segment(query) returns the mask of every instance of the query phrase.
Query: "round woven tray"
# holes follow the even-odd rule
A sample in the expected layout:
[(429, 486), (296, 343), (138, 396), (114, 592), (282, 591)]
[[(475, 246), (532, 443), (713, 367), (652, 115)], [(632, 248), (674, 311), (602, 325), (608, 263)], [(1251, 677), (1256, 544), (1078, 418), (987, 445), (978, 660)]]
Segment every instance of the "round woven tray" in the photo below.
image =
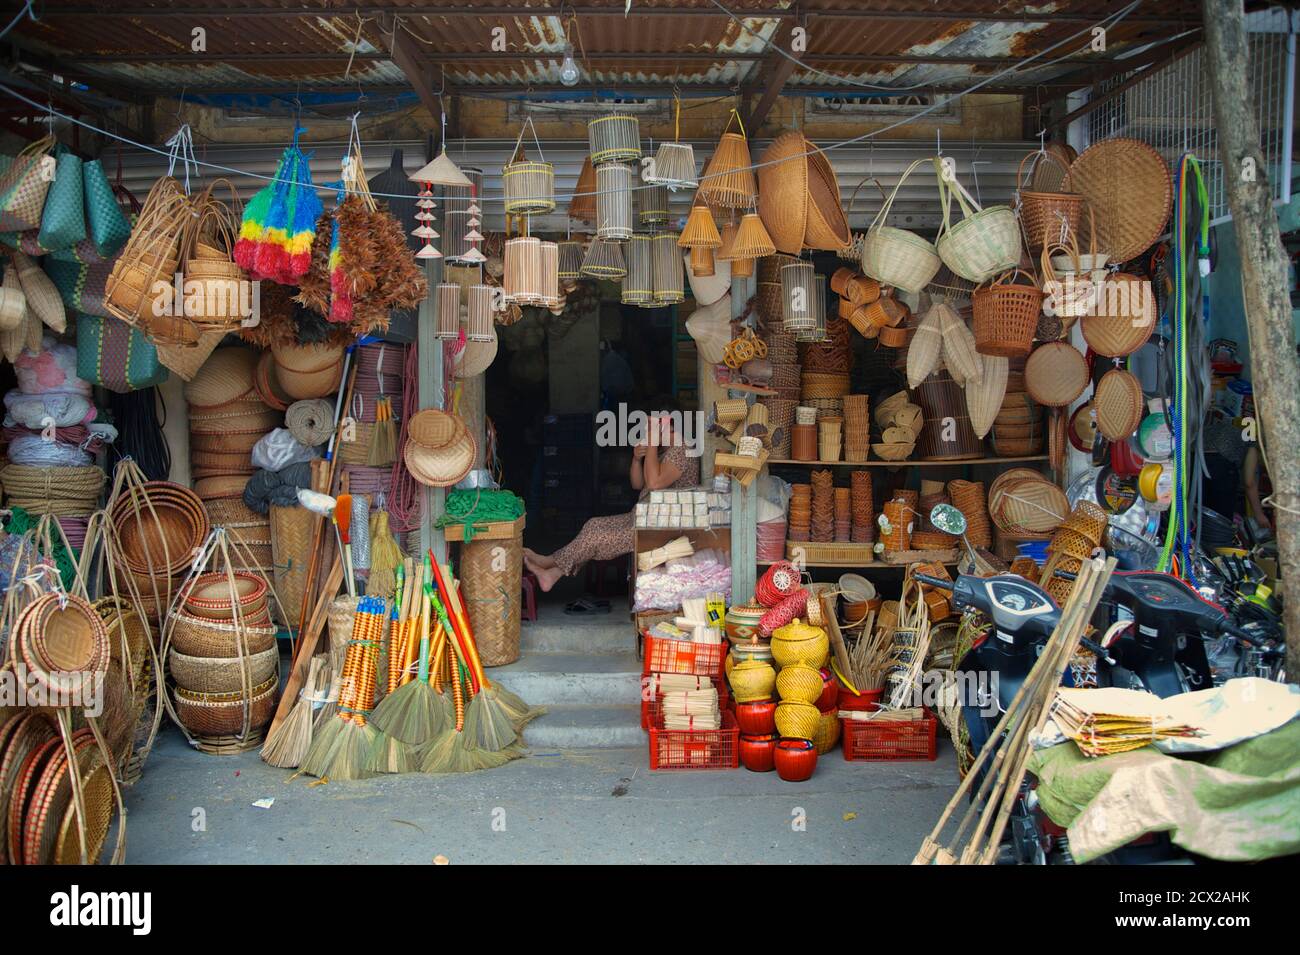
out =
[(1097, 431), (1110, 441), (1118, 441), (1128, 437), (1138, 426), (1143, 415), (1145, 403), (1141, 385), (1137, 378), (1127, 370), (1116, 368), (1105, 373), (1096, 386), (1093, 401), (1096, 417)]
[(115, 811), (115, 799), (110, 767), (105, 764), (97, 751), (92, 751), (87, 757), (81, 785), (85, 818), (79, 822), (75, 808), (70, 806), (65, 810), (58, 831), (53, 856), (49, 861), (57, 865), (79, 865), (81, 858), (81, 840), (78, 833), (79, 823), (84, 822), (87, 861), (93, 864), (99, 860)]
[(1095, 314), (1085, 315), (1081, 320), (1082, 335), (1092, 350), (1104, 356), (1116, 358), (1130, 355), (1148, 341), (1155, 327), (1155, 299), (1150, 281), (1125, 273), (1110, 274), (1102, 283), (1097, 295)]
[(1089, 371), (1086, 360), (1077, 349), (1065, 342), (1051, 342), (1041, 345), (1030, 354), (1025, 369), (1026, 387), (1030, 396), (1038, 403), (1050, 407), (1062, 407), (1068, 405), (1081, 395), (1089, 382)]
[[(1137, 139), (1112, 137), (1091, 146), (1073, 162), (1061, 190), (1082, 195), (1096, 222), (1098, 251), (1106, 253), (1112, 262), (1125, 262), (1139, 255), (1152, 245), (1163, 232), (1172, 207), (1173, 189), (1169, 166), (1153, 147)], [(1080, 245), (1090, 240), (1089, 224), (1087, 218), (1080, 221)]]

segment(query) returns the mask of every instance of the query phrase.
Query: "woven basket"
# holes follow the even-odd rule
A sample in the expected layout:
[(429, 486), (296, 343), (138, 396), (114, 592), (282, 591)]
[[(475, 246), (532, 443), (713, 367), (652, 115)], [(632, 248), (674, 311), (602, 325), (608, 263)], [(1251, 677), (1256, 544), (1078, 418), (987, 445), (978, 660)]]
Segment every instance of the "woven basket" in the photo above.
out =
[(210, 620), (229, 621), (234, 619), (236, 600), (243, 618), (258, 616), (267, 606), (269, 588), (266, 581), (258, 575), (242, 572), (233, 574), (233, 591), (227, 574), (218, 572), (200, 575), (193, 583), (185, 596), (184, 605), (185, 612), (192, 616)]
[(1089, 381), (1089, 370), (1085, 358), (1076, 348), (1065, 342), (1050, 342), (1039, 346), (1029, 357), (1025, 371), (1027, 392), (1037, 403), (1050, 407), (1063, 407), (1069, 405), (1082, 394)]
[[(191, 616), (182, 610), (172, 613), (171, 647), (181, 653), (191, 656), (227, 658), (240, 656), (241, 652), (240, 632), (233, 624)], [(261, 620), (246, 620), (242, 630), (249, 654), (255, 654), (275, 646), (276, 629), (269, 622), (269, 615), (264, 614)]]
[(909, 293), (919, 292), (933, 279), (941, 264), (941, 260), (933, 243), (914, 233), (887, 225), (889, 213), (901, 187), (911, 173), (929, 159), (918, 159), (907, 168), (877, 214), (863, 241), (861, 265), (864, 273), (884, 285), (900, 288)]
[(834, 749), (840, 740), (841, 732), (841, 725), (838, 715), (838, 711), (834, 709), (824, 713), (820, 713), (818, 727), (812, 741), (819, 755), (824, 755)]
[(296, 629), (306, 583), (306, 578), (316, 520), (315, 515), (301, 507), (272, 505), (269, 512), (275, 588), (278, 603), (289, 617), (287, 624), (292, 629)]
[(248, 348), (240, 347), (215, 349), (203, 363), (196, 374), (185, 384), (183, 391), (191, 413), (211, 411), (252, 396), (255, 372), (259, 359), (258, 353)]
[[(239, 692), (245, 684), (243, 675), (244, 661), (241, 657), (219, 658), (187, 656), (172, 649), (169, 654), (169, 671), (177, 686), (192, 693), (206, 694)], [(249, 657), (246, 662), (250, 686), (260, 686), (276, 675), (279, 659), (278, 648), (272, 647)]]
[(824, 630), (797, 622), (779, 628), (772, 634), (771, 643), (773, 658), (779, 668), (800, 663), (805, 663), (814, 667), (820, 667), (825, 664), (829, 648), (829, 640)]
[(222, 693), (194, 693), (177, 687), (175, 703), (178, 719), (191, 733), (202, 735), (235, 735), (262, 728), (271, 721), (275, 711), (277, 678), (273, 678), (255, 687), (247, 698), (242, 692)]
[(820, 713), (815, 705), (811, 703), (783, 701), (776, 706), (775, 717), (778, 734), (782, 737), (812, 740), (816, 734), (820, 720)]
[(190, 452), (240, 454), (247, 458), (256, 444), (268, 432), (255, 430), (240, 432), (218, 431), (193, 433), (190, 437)]
[[(114, 316), (134, 326), (144, 328), (146, 316), (153, 316), (155, 282), (164, 282), (170, 292), (186, 230), (192, 226), (192, 203), (177, 181), (170, 177), (161, 177), (151, 188), (126, 244), (115, 261), (105, 287), (106, 308)], [(197, 333), (192, 324), (179, 317), (167, 323), (176, 326), (167, 341), (192, 341)]]
[(1096, 385), (1093, 400), (1097, 431), (1109, 441), (1119, 441), (1127, 438), (1135, 431), (1141, 421), (1145, 405), (1141, 384), (1132, 373), (1124, 369), (1115, 368), (1105, 373)]
[(815, 704), (822, 694), (823, 682), (819, 670), (806, 664), (799, 663), (783, 667), (778, 673), (776, 679), (776, 690), (782, 702)]
[(807, 400), (822, 399), (839, 399), (849, 393), (851, 383), (849, 374), (830, 374), (814, 372), (804, 372), (801, 377), (801, 390), (803, 398)]
[[(982, 354), (1009, 357), (1026, 356), (1032, 348), (1034, 336), (1042, 306), (1044, 294), (1030, 275), (1017, 269), (1001, 275), (988, 284), (977, 288), (972, 294), (973, 332), (977, 350)], [(1018, 284), (1014, 280), (1018, 274), (1030, 280), (1026, 283)]]
[[(1039, 191), (1029, 187), (1042, 163), (1058, 166), (1062, 177), (1068, 174), (1069, 168), (1057, 155), (1043, 151), (1028, 153), (1021, 161), (1017, 175), (1017, 197), (1020, 221), (1025, 235), (1033, 248), (1037, 248), (1045, 236), (1073, 237), (1078, 234), (1084, 202), (1083, 197), (1075, 193)], [(1034, 159), (1026, 177), (1025, 163)]]
[(198, 450), (192, 449), (190, 458), (192, 467), (196, 470), (204, 469), (217, 473), (234, 473), (246, 471), (251, 475), (255, 470), (249, 452), (222, 453)]
[[(1148, 249), (1164, 231), (1172, 207), (1173, 189), (1169, 166), (1161, 155), (1149, 144), (1132, 138), (1110, 138), (1093, 144), (1072, 163), (1062, 189), (1082, 195), (1088, 207), (1095, 215), (1098, 247), (1109, 255), (1111, 262), (1126, 262)], [(1089, 226), (1082, 222), (1079, 227), (1087, 233)]]
[(727, 674), (736, 701), (742, 703), (765, 701), (771, 699), (775, 688), (776, 672), (771, 664), (760, 660), (747, 659), (735, 664)]
[(1084, 316), (1081, 321), (1083, 337), (1092, 350), (1107, 357), (1117, 358), (1129, 356), (1148, 341), (1155, 327), (1155, 299), (1150, 281), (1124, 273), (1117, 273), (1106, 277), (1097, 291), (1095, 311)]
[(341, 379), (344, 353), (344, 346), (324, 344), (301, 345), (293, 342), (276, 342), (272, 347), (276, 378), (283, 393), (294, 400), (325, 397), (335, 392)]
[(206, 510), (201, 499), (187, 488), (167, 482), (147, 482), (120, 496), (109, 511), (109, 519), (117, 531), (124, 563), (131, 572), (147, 575), (152, 572), (168, 577), (190, 567), (194, 554), (206, 538), (209, 528)]
[[(976, 201), (955, 178), (950, 181), (946, 179), (940, 158), (934, 158), (944, 219), (936, 243), (936, 248), (941, 260), (957, 276), (979, 283), (1019, 266), (1022, 248), (1019, 224), (1011, 207), (1000, 205), (981, 209)], [(951, 199), (955, 196), (964, 217), (959, 223), (950, 221)]]
[(990, 518), (1001, 531), (1018, 536), (1042, 534), (1056, 529), (1069, 513), (1069, 504), (1063, 491), (1040, 474), (1024, 469), (1014, 469), (1000, 475), (989, 488), (988, 509)]
[(207, 513), (210, 526), (223, 526), (229, 528), (244, 528), (267, 524), (267, 517), (257, 513), (247, 506), (241, 497), (220, 497), (204, 500), (204, 508)]
[(514, 663), (520, 657), (520, 592), (523, 562), (522, 537), (517, 534), (509, 539), (477, 540), (463, 545), (460, 572), (463, 590), (463, 598), (483, 665), (489, 667)]

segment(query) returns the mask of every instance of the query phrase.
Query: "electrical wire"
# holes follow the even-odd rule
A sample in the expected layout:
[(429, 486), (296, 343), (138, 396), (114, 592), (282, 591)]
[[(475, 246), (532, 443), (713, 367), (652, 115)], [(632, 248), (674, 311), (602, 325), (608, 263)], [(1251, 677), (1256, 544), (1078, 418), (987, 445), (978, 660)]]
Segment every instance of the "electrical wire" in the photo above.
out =
[(110, 472), (120, 460), (129, 459), (135, 461), (149, 480), (166, 481), (171, 469), (171, 452), (164, 433), (166, 421), (166, 407), (158, 387), (150, 387), (121, 394), (109, 392), (108, 405), (119, 433), (117, 441), (109, 446)]
[[(1086, 35), (1090, 40), (1084, 47), (1043, 63), (1042, 67), (1050, 66), (1090, 46), (1093, 29), (1099, 27), (1106, 29), (1119, 23), (1141, 4), (1141, 0), (1133, 0), (1127, 6), (1023, 59), (1017, 63), (992, 74), (949, 98), (968, 96), (1064, 46)], [(947, 105), (948, 99), (937, 99), (934, 103), (887, 125), (852, 138), (819, 147), (822, 153), (859, 144), (913, 123)], [(166, 151), (105, 130), (79, 119), (49, 110), (52, 115), (99, 134), (163, 156), (169, 155)], [(194, 165), (213, 169), (227, 174), (243, 176), (267, 182), (286, 182), (273, 175), (258, 174), (214, 163), (198, 160)], [(47, 106), (26, 97), (1, 82), (0, 90), (29, 105), (45, 110)], [(796, 157), (784, 157), (764, 162), (753, 163), (746, 169), (753, 171)], [(598, 191), (555, 196), (556, 200), (599, 195)], [(376, 198), (410, 198), (406, 196), (371, 193)], [(655, 188), (652, 184), (631, 186), (631, 191)], [(317, 191), (332, 192), (326, 185), (315, 185)], [(814, 156), (819, 150), (816, 146), (802, 155)], [(506, 199), (493, 197), (490, 201), (504, 203)], [(710, 177), (702, 176), (699, 181), (705, 181)], [(488, 199), (484, 197), (479, 201), (486, 203)]]

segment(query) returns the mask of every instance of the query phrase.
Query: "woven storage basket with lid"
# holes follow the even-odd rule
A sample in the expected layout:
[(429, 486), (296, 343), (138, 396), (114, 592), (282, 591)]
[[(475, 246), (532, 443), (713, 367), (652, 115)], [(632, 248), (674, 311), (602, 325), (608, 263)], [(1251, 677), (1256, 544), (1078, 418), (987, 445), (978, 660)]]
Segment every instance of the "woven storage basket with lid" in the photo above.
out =
[[(1139, 255), (1152, 245), (1163, 232), (1172, 207), (1173, 189), (1169, 166), (1156, 150), (1147, 143), (1131, 138), (1110, 138), (1093, 144), (1073, 162), (1062, 188), (1081, 195), (1095, 216), (1098, 248), (1109, 256), (1111, 262), (1125, 262)], [(1081, 238), (1088, 239), (1089, 222), (1082, 221), (1079, 228), (1085, 233)]]
[(776, 672), (772, 665), (764, 661), (751, 659), (740, 662), (731, 667), (728, 676), (736, 701), (741, 703), (754, 702), (771, 699), (775, 688)]
[(919, 292), (933, 279), (942, 262), (933, 243), (915, 233), (887, 225), (890, 210), (904, 182), (913, 171), (930, 160), (922, 158), (915, 161), (906, 169), (875, 218), (863, 242), (861, 262), (863, 273), (885, 284), (913, 293)]
[(1132, 373), (1124, 369), (1114, 368), (1104, 374), (1096, 386), (1093, 399), (1097, 431), (1108, 440), (1117, 441), (1125, 439), (1135, 431), (1141, 421), (1145, 405), (1141, 384)]
[(294, 400), (324, 397), (335, 393), (341, 379), (345, 346), (323, 343), (303, 345), (292, 342), (276, 342), (272, 347), (276, 376), (282, 392)]
[(805, 663), (814, 667), (819, 667), (825, 664), (829, 647), (829, 640), (824, 630), (796, 620), (774, 631), (771, 640), (773, 659), (781, 667), (799, 663)]
[(820, 719), (820, 713), (813, 703), (783, 701), (776, 706), (775, 716), (777, 731), (784, 738), (811, 739), (816, 735)]
[(1038, 403), (1050, 407), (1063, 407), (1069, 405), (1082, 394), (1089, 381), (1089, 370), (1085, 358), (1076, 348), (1065, 342), (1050, 342), (1039, 346), (1029, 357), (1025, 371), (1026, 387), (1030, 396)]
[(259, 357), (258, 353), (248, 348), (240, 347), (215, 349), (200, 367), (194, 377), (184, 385), (183, 392), (192, 412), (221, 407), (244, 398), (253, 397), (255, 372)]
[[(954, 274), (973, 282), (983, 282), (1019, 265), (1021, 253), (1020, 226), (1010, 206), (998, 205), (982, 209), (957, 180), (946, 176), (940, 158), (934, 159), (943, 213), (943, 222), (935, 245), (940, 258)], [(960, 222), (951, 222), (951, 201), (954, 194), (964, 217)]]

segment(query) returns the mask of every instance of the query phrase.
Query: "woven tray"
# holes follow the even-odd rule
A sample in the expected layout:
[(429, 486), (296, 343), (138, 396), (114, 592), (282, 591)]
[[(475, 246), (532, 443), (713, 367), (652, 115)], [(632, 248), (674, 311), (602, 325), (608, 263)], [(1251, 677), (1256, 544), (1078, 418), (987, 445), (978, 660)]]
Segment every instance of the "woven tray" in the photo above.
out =
[(1075, 348), (1066, 342), (1051, 342), (1039, 346), (1029, 357), (1025, 368), (1026, 387), (1030, 396), (1038, 403), (1050, 407), (1062, 407), (1070, 404), (1082, 394), (1089, 381), (1089, 370), (1085, 357)]
[[(1112, 262), (1125, 262), (1139, 255), (1152, 245), (1163, 232), (1172, 207), (1173, 187), (1168, 164), (1153, 147), (1137, 139), (1115, 138), (1101, 141), (1088, 148), (1072, 163), (1061, 190), (1081, 194), (1096, 220), (1098, 250), (1107, 254)], [(1090, 240), (1088, 220), (1080, 221), (1081, 245)]]

